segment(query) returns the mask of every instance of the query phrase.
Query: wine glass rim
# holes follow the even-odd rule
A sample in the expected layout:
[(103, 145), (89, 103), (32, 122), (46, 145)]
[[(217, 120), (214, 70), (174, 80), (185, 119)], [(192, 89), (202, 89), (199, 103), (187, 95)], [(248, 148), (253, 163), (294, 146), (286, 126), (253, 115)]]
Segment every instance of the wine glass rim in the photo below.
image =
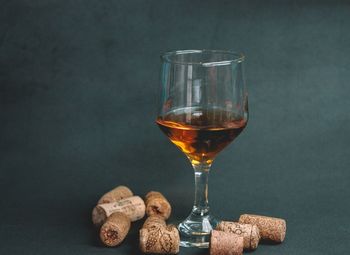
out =
[[(206, 67), (215, 66), (228, 65), (234, 63), (240, 63), (244, 61), (245, 57), (243, 53), (235, 52), (237, 51), (227, 50), (214, 50), (206, 49), (198, 50), (192, 49), (194, 50), (180, 50), (168, 51), (161, 54), (161, 59), (165, 62), (172, 63), (170, 64), (189, 65), (201, 65)], [(179, 55), (192, 54), (195, 53), (218, 53), (230, 55), (233, 57), (226, 60), (212, 62), (190, 61), (183, 61), (173, 60), (169, 58), (172, 56)]]

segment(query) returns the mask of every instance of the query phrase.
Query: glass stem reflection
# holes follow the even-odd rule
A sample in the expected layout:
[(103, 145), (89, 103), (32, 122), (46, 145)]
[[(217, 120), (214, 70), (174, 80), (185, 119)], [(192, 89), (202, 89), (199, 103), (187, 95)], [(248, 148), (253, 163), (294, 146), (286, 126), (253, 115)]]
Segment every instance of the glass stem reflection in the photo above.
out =
[(208, 193), (208, 178), (211, 164), (200, 163), (202, 164), (193, 164), (195, 179), (195, 199), (193, 208), (192, 213), (193, 214), (200, 216), (205, 216), (209, 214)]

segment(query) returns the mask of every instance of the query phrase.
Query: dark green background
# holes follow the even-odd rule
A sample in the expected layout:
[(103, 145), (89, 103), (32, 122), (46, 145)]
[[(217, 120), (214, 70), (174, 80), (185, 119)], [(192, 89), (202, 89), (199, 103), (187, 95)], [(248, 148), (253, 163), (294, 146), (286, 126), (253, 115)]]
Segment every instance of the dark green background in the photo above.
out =
[[(286, 241), (280, 245), (261, 245), (254, 254), (309, 254), (348, 254), (350, 249), (350, 173), (349, 169), (350, 91), (350, 4), (345, 1), (232, 1), (94, 1), (25, 0), (19, 1), (1, 1), (0, 22), (0, 254), (138, 254), (138, 232), (141, 222), (133, 224), (131, 233), (119, 248), (105, 248), (101, 246), (90, 221), (90, 212), (101, 194), (119, 184), (127, 185), (137, 194), (144, 196), (149, 190), (159, 190), (168, 197), (174, 208), (170, 222), (177, 222), (190, 212), (193, 199), (193, 179), (190, 164), (176, 147), (170, 144), (154, 124), (161, 52), (176, 49), (232, 49), (246, 53), (246, 72), (250, 106), (250, 120), (246, 129), (235, 142), (219, 155), (213, 166), (210, 181), (210, 200), (213, 213), (224, 219), (234, 220), (242, 213), (256, 213), (286, 218), (288, 227)], [(182, 249), (180, 254), (207, 254), (206, 250)]]

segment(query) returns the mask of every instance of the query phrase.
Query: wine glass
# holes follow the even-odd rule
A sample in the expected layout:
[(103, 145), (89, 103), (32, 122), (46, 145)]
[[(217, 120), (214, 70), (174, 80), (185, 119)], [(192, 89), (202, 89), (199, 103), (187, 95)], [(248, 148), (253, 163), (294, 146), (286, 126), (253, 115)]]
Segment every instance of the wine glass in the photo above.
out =
[(217, 154), (236, 138), (246, 126), (248, 118), (248, 103), (242, 67), (245, 56), (232, 51), (216, 50), (182, 50), (164, 53), (161, 57), (162, 62), (161, 75), (161, 92), (158, 113), (156, 122), (165, 135), (187, 156), (193, 166), (195, 179), (195, 199), (192, 211), (188, 217), (178, 225), (181, 238), (181, 246), (188, 247), (208, 247), (210, 231), (215, 228), (219, 221), (210, 214), (208, 200), (208, 176), (210, 168)]

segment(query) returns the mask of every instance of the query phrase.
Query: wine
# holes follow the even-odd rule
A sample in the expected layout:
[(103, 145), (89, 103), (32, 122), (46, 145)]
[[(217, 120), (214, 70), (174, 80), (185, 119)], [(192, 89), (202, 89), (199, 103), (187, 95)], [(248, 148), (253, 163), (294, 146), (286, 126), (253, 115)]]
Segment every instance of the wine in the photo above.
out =
[(187, 156), (191, 161), (192, 164), (206, 163), (211, 164), (216, 155), (239, 135), (246, 125), (246, 119), (242, 117), (238, 116), (231, 112), (220, 109), (210, 109), (182, 108), (170, 112), (164, 116), (158, 118), (156, 122), (160, 128), (176, 146), (180, 148)]

